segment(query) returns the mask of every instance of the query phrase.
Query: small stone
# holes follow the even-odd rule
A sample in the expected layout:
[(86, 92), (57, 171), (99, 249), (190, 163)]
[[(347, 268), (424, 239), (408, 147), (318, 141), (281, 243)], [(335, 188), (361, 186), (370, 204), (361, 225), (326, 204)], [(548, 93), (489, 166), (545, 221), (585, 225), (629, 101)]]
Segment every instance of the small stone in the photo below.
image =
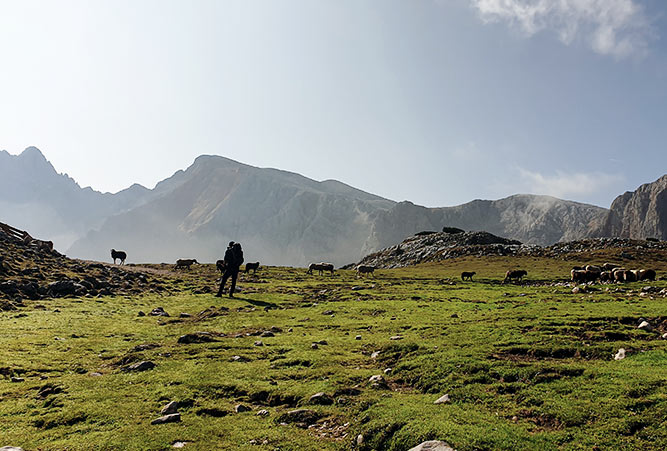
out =
[(293, 333), (293, 328), (290, 327), (290, 329), (289, 327), (287, 331), (291, 333), (292, 331)]
[(662, 336), (663, 339), (667, 339), (667, 333), (664, 333)]
[(254, 344), (254, 346), (264, 346), (263, 342), (261, 341), (255, 341)]
[(139, 311), (137, 316), (142, 317), (146, 316), (146, 313), (142, 311)]
[(19, 447), (9, 446), (2, 446), (4, 447), (0, 447), (0, 451), (24, 451), (23, 449)]
[(14, 383), (23, 382), (26, 380), (24, 378), (20, 377), (11, 377), (11, 382), (16, 382)]
[(317, 349), (320, 347), (316, 344), (318, 343), (312, 343), (311, 348), (313, 349)]
[(179, 316), (181, 318), (188, 318), (192, 317), (192, 315), (188, 313), (182, 312), (181, 312)]
[(263, 337), (274, 337), (275, 335), (274, 333), (268, 330), (267, 331), (263, 331), (260, 336)]
[(171, 401), (166, 405), (162, 408), (160, 413), (163, 415), (167, 415), (177, 413), (179, 404), (178, 405), (178, 401)]
[(385, 375), (387, 375), (391, 373), (393, 369), (391, 368), (387, 368), (383, 371)]
[(380, 355), (380, 351), (374, 351), (371, 355), (370, 357), (374, 359), (375, 359)]
[(401, 340), (404, 338), (402, 337), (403, 336), (398, 335), (390, 337), (390, 340)]
[(89, 373), (89, 376), (94, 377), (99, 377), (103, 376), (103, 374), (99, 372), (93, 372)]
[(265, 409), (261, 409), (263, 410), (259, 410), (256, 414), (258, 416), (267, 416), (269, 415), (269, 411)]
[(362, 336), (360, 335), (356, 335), (355, 338), (355, 340), (361, 340), (362, 338)]
[(645, 320), (641, 322), (637, 328), (640, 329), (649, 331), (653, 330), (652, 326)]
[(364, 441), (364, 436), (361, 434), (359, 434), (356, 439), (356, 443), (358, 447), (359, 446), (363, 444), (365, 440)]
[(443, 441), (438, 441), (432, 440), (434, 441), (427, 441), (422, 443), (415, 447), (410, 449), (409, 451), (455, 451), (450, 445)]
[(450, 399), (449, 394), (446, 394), (442, 396), (435, 401), (434, 400), (434, 404), (440, 404), (449, 403), (450, 401)]
[(620, 348), (616, 354), (614, 358), (616, 361), (621, 360), (625, 358), (626, 356), (626, 352), (624, 348)]
[(249, 411), (253, 410), (252, 409), (242, 404), (239, 404), (235, 406), (235, 412), (237, 413), (241, 413)]
[(173, 448), (184, 448), (187, 443), (188, 442), (182, 441), (174, 441), (172, 445)]
[(162, 308), (164, 307), (155, 307), (150, 313), (151, 316), (160, 316), (167, 317), (171, 316)]
[(178, 412), (173, 414), (165, 415), (156, 419), (152, 421), (151, 422), (152, 425), (164, 424), (174, 422), (180, 422), (181, 420), (181, 416)]

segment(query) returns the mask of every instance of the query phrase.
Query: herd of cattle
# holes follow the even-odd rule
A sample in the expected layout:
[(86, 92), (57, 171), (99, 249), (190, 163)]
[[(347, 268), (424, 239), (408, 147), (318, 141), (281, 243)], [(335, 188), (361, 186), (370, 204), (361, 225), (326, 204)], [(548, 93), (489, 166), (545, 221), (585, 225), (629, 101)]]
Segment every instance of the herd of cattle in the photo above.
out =
[[(656, 281), (656, 271), (652, 269), (639, 269), (629, 270), (612, 263), (606, 263), (600, 266), (594, 265), (574, 266), (571, 271), (571, 282), (617, 282)], [(321, 275), (328, 271), (333, 276), (335, 269), (332, 263), (321, 262), (310, 264), (306, 273), (312, 275), (315, 270)], [(519, 282), (527, 275), (527, 271), (519, 269), (507, 271), (503, 282)], [(198, 264), (197, 259), (177, 259), (175, 269), (189, 269), (194, 264)], [(358, 265), (355, 269), (358, 277), (368, 274), (374, 276), (375, 267), (368, 265)], [(126, 252), (112, 249), (111, 254), (115, 264), (120, 259), (120, 264), (124, 264), (127, 257)], [(260, 266), (259, 262), (246, 263), (245, 272), (252, 271), (256, 273)], [(476, 272), (461, 272), (461, 279), (471, 281)], [(224, 272), (224, 260), (217, 260), (216, 265), (219, 271)]]

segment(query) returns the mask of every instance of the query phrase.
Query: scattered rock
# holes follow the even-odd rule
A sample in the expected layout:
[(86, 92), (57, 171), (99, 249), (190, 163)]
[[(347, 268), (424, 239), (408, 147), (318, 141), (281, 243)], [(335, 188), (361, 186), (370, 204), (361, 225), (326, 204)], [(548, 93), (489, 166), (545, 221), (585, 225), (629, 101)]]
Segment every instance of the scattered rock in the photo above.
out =
[(311, 346), (312, 349), (317, 349), (320, 347), (316, 344), (318, 343), (312, 343)]
[(9, 446), (2, 446), (4, 447), (0, 447), (0, 451), (24, 451), (23, 449), (19, 447)]
[(393, 370), (392, 368), (387, 368), (382, 372), (386, 375), (390, 374)]
[(143, 317), (146, 316), (145, 312), (141, 311), (139, 311), (137, 316), (139, 317)]
[(24, 378), (20, 377), (18, 377), (12, 376), (10, 380), (15, 383), (22, 382), (26, 381), (25, 380)]
[(267, 331), (263, 331), (260, 335), (260, 337), (274, 337), (275, 335), (272, 331), (268, 330)]
[(167, 317), (171, 316), (162, 308), (164, 307), (155, 307), (150, 313), (151, 316), (160, 316)]
[(653, 330), (653, 328), (649, 322), (644, 320), (639, 324), (637, 328), (642, 330), (651, 331)]
[(246, 406), (242, 404), (239, 404), (235, 406), (235, 412), (237, 413), (241, 413), (253, 410), (251, 408)]
[(434, 400), (434, 404), (443, 404), (448, 403), (450, 402), (450, 398), (449, 394), (446, 394), (442, 396), (435, 401)]
[(625, 358), (626, 356), (626, 352), (624, 348), (620, 348), (616, 354), (614, 358), (616, 361), (621, 360)]
[(177, 413), (179, 405), (178, 401), (171, 401), (162, 408), (160, 412), (163, 415), (167, 415)]
[(380, 356), (380, 351), (374, 351), (371, 355), (370, 357), (374, 359), (375, 359)]
[(217, 341), (212, 333), (208, 332), (196, 332), (194, 333), (186, 334), (179, 337), (180, 338), (176, 341), (180, 344), (203, 343), (208, 342), (212, 342)]
[(330, 396), (324, 393), (324, 392), (320, 392), (313, 395), (309, 398), (309, 404), (324, 405), (331, 405), (334, 403), (334, 399)]
[(356, 335), (355, 338), (355, 340), (361, 340), (362, 338), (362, 336), (360, 335)]
[(278, 417), (277, 421), (280, 423), (287, 423), (285, 424), (295, 423), (299, 426), (304, 428), (308, 427), (308, 425), (316, 423), (323, 415), (318, 412), (313, 410), (307, 409), (297, 409), (285, 413)]
[(175, 448), (184, 448), (188, 442), (184, 441), (176, 441), (172, 443), (172, 447)]
[(163, 424), (175, 422), (179, 422), (181, 421), (181, 417), (180, 413), (175, 413), (173, 414), (165, 415), (158, 418), (150, 422), (153, 425)]
[(388, 388), (388, 386), (385, 379), (383, 375), (374, 375), (369, 378), (369, 381), (371, 388), (380, 389), (384, 389)]
[(256, 414), (258, 416), (267, 416), (269, 415), (269, 411), (265, 409), (261, 409), (263, 410), (259, 410)]
[(255, 341), (254, 344), (254, 346), (259, 346), (257, 347), (264, 346), (263, 342), (258, 340), (259, 341)]
[(140, 372), (153, 369), (156, 366), (154, 362), (149, 361), (142, 361), (130, 365), (123, 368), (123, 371), (129, 372), (131, 371)]
[(415, 447), (410, 449), (409, 451), (455, 451), (449, 444), (443, 441), (437, 441), (427, 441), (422, 443)]
[(99, 372), (93, 372), (89, 373), (89, 376), (94, 377), (99, 377), (103, 376), (103, 374)]
[(405, 337), (399, 336), (401, 335), (398, 335), (390, 337), (390, 340), (401, 340)]

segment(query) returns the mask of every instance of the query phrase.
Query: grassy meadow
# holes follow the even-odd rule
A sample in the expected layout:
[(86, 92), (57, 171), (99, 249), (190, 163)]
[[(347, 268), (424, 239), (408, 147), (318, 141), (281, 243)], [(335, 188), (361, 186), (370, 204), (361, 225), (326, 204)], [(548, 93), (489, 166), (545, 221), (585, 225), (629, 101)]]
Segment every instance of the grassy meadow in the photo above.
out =
[[(426, 440), (444, 440), (458, 450), (667, 449), (667, 340), (661, 339), (667, 325), (667, 298), (658, 293), (641, 293), (642, 287), (667, 288), (667, 281), (594, 286), (598, 290), (574, 295), (566, 281), (572, 263), (601, 262), (609, 256), (599, 254), (576, 260), (521, 257), (471, 257), (401, 269), (377, 271), (374, 278), (357, 279), (352, 271), (337, 271), (334, 276), (309, 276), (300, 268), (261, 268), (256, 275), (241, 275), (237, 298), (215, 298), (212, 293), (193, 294), (208, 285), (215, 292), (217, 274), (213, 265), (194, 265), (191, 271), (165, 272), (167, 291), (131, 297), (65, 298), (26, 302), (26, 308), (0, 313), (0, 445), (22, 446), (25, 450), (167, 450), (179, 445), (189, 450), (407, 450)], [(178, 400), (181, 422), (152, 425), (164, 405)], [(526, 268), (529, 277), (521, 284), (501, 284), (506, 269)], [(284, 413), (300, 408), (313, 410), (314, 420), (293, 423)], [(194, 332), (210, 332), (211, 342), (181, 344), (178, 337)], [(665, 274), (667, 259), (655, 254), (641, 263)], [(155, 362), (155, 368), (141, 372), (122, 371), (125, 366), (145, 360)], [(658, 331), (638, 330), (640, 318), (648, 320)], [(462, 270), (477, 272), (473, 282), (459, 280)], [(154, 307), (163, 307), (170, 317), (148, 316)], [(613, 360), (620, 347), (628, 351), (625, 360)], [(446, 393), (450, 402), (433, 404)], [(238, 404), (252, 409), (236, 414)], [(316, 393), (325, 393), (317, 401), (309, 399)], [(368, 382), (376, 374), (385, 380)]]

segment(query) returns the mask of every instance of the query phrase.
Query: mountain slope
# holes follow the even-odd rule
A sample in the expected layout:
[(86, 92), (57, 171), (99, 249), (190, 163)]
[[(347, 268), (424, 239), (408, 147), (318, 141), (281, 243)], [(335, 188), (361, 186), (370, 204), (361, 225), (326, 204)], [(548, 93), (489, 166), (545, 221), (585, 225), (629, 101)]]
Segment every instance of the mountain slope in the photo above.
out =
[(339, 182), (317, 182), (289, 172), (251, 167), (218, 156), (201, 156), (185, 171), (180, 171), (156, 186), (152, 200), (123, 214), (109, 218), (99, 232), (92, 232), (72, 246), (69, 252), (82, 257), (104, 259), (111, 247), (127, 249), (131, 261), (171, 261), (179, 257), (194, 256), (203, 261), (212, 261), (221, 257), (228, 241), (233, 240), (243, 243), (247, 259), (259, 259), (268, 264), (291, 264), (302, 265), (312, 260), (330, 260), (342, 262), (365, 251), (359, 247), (369, 235), (371, 213), (391, 208), (394, 202), (355, 189)]
[(527, 244), (549, 245), (559, 241), (566, 241), (588, 236), (607, 213), (606, 209), (590, 205), (545, 196), (521, 194), (493, 201), (489, 200), (477, 200), (454, 207), (432, 208), (421, 207), (408, 202), (402, 202), (389, 211), (379, 213), (370, 239), (376, 249), (387, 247), (401, 242), (404, 238), (422, 230), (440, 231), (444, 225), (475, 231), (486, 231), (499, 236), (509, 237)]
[(88, 188), (83, 189), (71, 178), (65, 174), (59, 174), (36, 147), (28, 147), (19, 155), (15, 156), (0, 150), (0, 221), (13, 224), (20, 228), (29, 230), (37, 236), (54, 241), (56, 248), (65, 249), (74, 241), (92, 228), (99, 227), (109, 216), (140, 204), (151, 191), (137, 184), (116, 194), (101, 193)]

